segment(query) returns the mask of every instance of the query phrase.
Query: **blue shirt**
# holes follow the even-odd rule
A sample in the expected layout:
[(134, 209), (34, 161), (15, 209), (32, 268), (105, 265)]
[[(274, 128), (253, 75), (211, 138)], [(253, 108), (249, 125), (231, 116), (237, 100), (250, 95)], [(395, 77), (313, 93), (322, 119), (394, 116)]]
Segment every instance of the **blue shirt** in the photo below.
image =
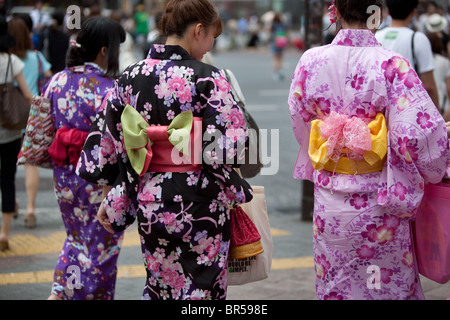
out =
[(41, 52), (37, 51), (28, 50), (26, 58), (22, 60), (25, 64), (23, 71), (25, 78), (30, 90), (33, 95), (39, 95), (38, 85), (39, 75), (40, 77), (39, 70), (39, 63), (38, 56), (41, 61), (43, 73), (51, 69), (51, 65), (46, 59)]

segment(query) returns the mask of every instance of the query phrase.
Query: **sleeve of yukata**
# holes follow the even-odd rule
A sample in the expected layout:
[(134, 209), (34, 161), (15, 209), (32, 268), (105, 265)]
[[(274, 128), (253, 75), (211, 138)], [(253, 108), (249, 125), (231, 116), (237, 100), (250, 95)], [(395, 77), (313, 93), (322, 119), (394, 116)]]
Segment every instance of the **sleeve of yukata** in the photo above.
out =
[(113, 228), (116, 231), (122, 231), (134, 222), (136, 215), (136, 204), (130, 200), (136, 198), (139, 177), (137, 173), (131, 169), (123, 143), (123, 133), (120, 119), (125, 105), (130, 102), (128, 96), (124, 99), (122, 86), (120, 78), (109, 91), (105, 97), (94, 121), (77, 165), (77, 174), (86, 180), (99, 185), (108, 186), (112, 186), (103, 203)]
[(204, 168), (203, 173), (199, 181), (199, 192), (206, 195), (209, 193), (215, 194), (213, 190), (218, 188), (221, 183), (225, 188), (226, 192), (219, 193), (220, 200), (232, 200), (238, 203), (242, 203), (249, 202), (252, 198), (252, 190), (249, 184), (243, 179), (239, 175), (233, 168), (238, 167), (243, 159), (248, 137), (248, 132), (243, 114), (238, 105), (234, 100), (231, 91), (231, 87), (229, 83), (221, 72), (217, 70), (210, 77), (202, 78), (197, 81), (198, 92), (202, 92), (202, 97), (206, 106), (203, 117), (203, 128), (202, 163)]
[(388, 154), (387, 163), (383, 171), (378, 194), (378, 203), (398, 214), (413, 218), (414, 214), (422, 199), (424, 184), (429, 183), (439, 183), (443, 178), (449, 163), (449, 142), (443, 118), (430, 98), (418, 76), (406, 60), (400, 57), (395, 56), (382, 63), (381, 68), (389, 88), (388, 93), (388, 101), (389, 105), (386, 110), (386, 119), (388, 127)]
[(288, 103), (292, 126), (295, 136), (300, 147), (297, 159), (295, 164), (293, 178), (313, 181), (313, 174), (314, 170), (308, 154), (310, 134), (310, 121), (313, 120), (313, 115), (307, 109), (307, 104), (305, 100), (306, 84), (308, 73), (303, 63), (304, 57), (302, 57), (295, 70), (290, 89)]

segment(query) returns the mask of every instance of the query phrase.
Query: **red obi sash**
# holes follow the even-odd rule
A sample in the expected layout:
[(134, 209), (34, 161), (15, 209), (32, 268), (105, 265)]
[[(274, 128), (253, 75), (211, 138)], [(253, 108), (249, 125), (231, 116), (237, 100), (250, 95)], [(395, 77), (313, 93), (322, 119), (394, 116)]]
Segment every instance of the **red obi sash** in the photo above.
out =
[(73, 129), (69, 129), (65, 126), (57, 130), (54, 140), (49, 148), (48, 152), (53, 161), (60, 166), (68, 165), (67, 160), (71, 165), (76, 165), (80, 156), (83, 147), (89, 133), (75, 128)]

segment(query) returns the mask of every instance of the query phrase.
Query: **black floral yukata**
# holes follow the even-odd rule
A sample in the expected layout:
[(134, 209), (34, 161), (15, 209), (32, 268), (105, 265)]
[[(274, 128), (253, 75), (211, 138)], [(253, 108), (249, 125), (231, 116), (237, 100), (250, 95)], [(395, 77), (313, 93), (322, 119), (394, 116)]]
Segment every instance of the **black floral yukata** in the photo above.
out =
[[(252, 188), (233, 169), (238, 163), (247, 139), (247, 131), (243, 115), (232, 96), (230, 84), (219, 69), (198, 61), (179, 46), (153, 45), (146, 59), (128, 67), (105, 98), (90, 132), (77, 166), (77, 173), (85, 179), (98, 184), (113, 186), (103, 202), (114, 231), (124, 231), (137, 217), (147, 277), (142, 299), (225, 299), (227, 288), (227, 263), (230, 240), (230, 206), (250, 201), (252, 197)], [(150, 126), (157, 125), (168, 126), (174, 118), (181, 113), (191, 111), (194, 117), (202, 118), (203, 141), (202, 146), (202, 165), (200, 170), (185, 172), (147, 172), (140, 176), (131, 165), (124, 144), (121, 116), (127, 105), (134, 107)], [(216, 144), (214, 149), (210, 146), (213, 140)]]

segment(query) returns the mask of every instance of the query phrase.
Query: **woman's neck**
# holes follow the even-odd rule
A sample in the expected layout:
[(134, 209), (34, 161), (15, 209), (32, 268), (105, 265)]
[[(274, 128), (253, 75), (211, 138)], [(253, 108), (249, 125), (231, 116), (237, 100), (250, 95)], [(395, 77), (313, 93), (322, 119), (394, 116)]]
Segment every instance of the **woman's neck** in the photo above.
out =
[(396, 28), (408, 28), (410, 24), (410, 21), (404, 20), (392, 20), (391, 27)]
[(176, 45), (180, 46), (184, 49), (189, 53), (191, 48), (188, 40), (184, 38), (182, 38), (175, 36), (168, 36), (165, 45)]
[(376, 31), (376, 29), (371, 30), (367, 28), (367, 26), (363, 24), (364, 25), (362, 25), (358, 23), (354, 23), (350, 24), (343, 21), (342, 24), (342, 28), (344, 29), (361, 30), (369, 30), (373, 32), (374, 34)]

